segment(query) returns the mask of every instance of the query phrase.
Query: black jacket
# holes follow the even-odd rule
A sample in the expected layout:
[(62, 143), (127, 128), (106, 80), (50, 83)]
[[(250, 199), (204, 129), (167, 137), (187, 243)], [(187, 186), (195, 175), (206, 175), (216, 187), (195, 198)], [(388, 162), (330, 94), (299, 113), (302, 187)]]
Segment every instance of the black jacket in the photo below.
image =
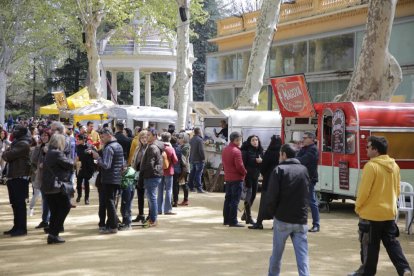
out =
[(121, 132), (116, 132), (115, 135), (114, 135), (118, 143), (122, 146), (124, 157), (125, 160), (128, 160), (132, 139), (128, 137), (127, 137)]
[(78, 158), (81, 163), (81, 168), (79, 171), (78, 176), (83, 178), (90, 179), (95, 171), (95, 167), (94, 160), (91, 154), (86, 152), (87, 150), (91, 150), (93, 148), (89, 145), (85, 144), (81, 144), (76, 146), (76, 150)]
[(279, 159), (280, 145), (276, 145), (274, 146), (269, 146), (264, 154), (262, 163), (260, 167), (260, 174), (261, 172), (263, 178), (262, 185), (262, 190), (266, 191), (268, 186), (268, 182), (269, 176), (270, 174), (273, 170), (279, 163)]
[(202, 137), (198, 135), (195, 135), (189, 142), (191, 147), (190, 150), (190, 162), (204, 162), (205, 160), (204, 147), (204, 143)]
[(247, 171), (247, 174), (251, 175), (255, 177), (258, 177), (260, 173), (260, 167), (262, 165), (256, 162), (256, 158), (264, 156), (263, 155), (263, 151), (258, 149), (258, 148), (253, 147), (249, 142), (250, 141), (245, 141), (247, 142), (244, 142), (241, 148), (243, 163)]
[(41, 187), (41, 191), (46, 194), (55, 194), (60, 193), (60, 188), (54, 188), (55, 177), (62, 181), (69, 182), (70, 180), (73, 169), (73, 161), (65, 156), (64, 152), (54, 148), (50, 148), (46, 154), (43, 164), (43, 174)]
[(305, 166), (301, 165), (297, 159), (293, 158), (282, 162), (271, 172), (268, 185), (268, 190), (266, 194), (266, 205), (269, 212), (277, 219), (285, 223), (298, 224), (307, 224), (308, 209), (309, 201), (309, 186), (310, 182), (307, 170)]
[(314, 184), (318, 182), (318, 173), (317, 169), (318, 163), (318, 152), (317, 148), (315, 144), (310, 144), (312, 145), (302, 147), (300, 151), (298, 153), (296, 157), (300, 162), (302, 164), (308, 169), (309, 176), (312, 184), (313, 183)]
[(2, 158), (8, 163), (8, 167), (6, 176), (9, 178), (14, 178), (26, 176), (30, 175), (31, 162), (30, 159), (30, 148), (31, 136), (25, 135), (14, 140), (11, 145), (9, 149), (2, 154)]
[(150, 178), (163, 177), (163, 165), (162, 152), (164, 149), (164, 144), (156, 140), (153, 144), (148, 144), (147, 148), (141, 162), (140, 171), (140, 179), (146, 179)]
[(103, 184), (120, 185), (122, 176), (122, 170), (124, 163), (124, 155), (122, 147), (117, 141), (113, 140), (108, 143), (104, 146), (102, 160), (109, 158), (111, 162), (107, 164), (110, 167), (106, 168), (101, 166), (101, 183)]

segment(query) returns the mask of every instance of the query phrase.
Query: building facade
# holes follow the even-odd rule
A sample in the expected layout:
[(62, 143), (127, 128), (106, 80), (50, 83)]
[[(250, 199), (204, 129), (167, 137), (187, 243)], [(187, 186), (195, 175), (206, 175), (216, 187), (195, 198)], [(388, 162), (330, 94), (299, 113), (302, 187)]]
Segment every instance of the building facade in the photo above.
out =
[[(268, 85), (270, 77), (300, 73), (304, 73), (314, 102), (321, 102), (332, 101), (335, 96), (344, 92), (350, 80), (360, 52), (366, 25), (368, 5), (368, 0), (297, 0), (295, 4), (281, 6), (279, 23), (269, 51), (264, 78), (264, 85), (260, 93), (260, 104), (257, 109), (273, 109), (277, 108), (273, 94)], [(260, 11), (256, 11), (239, 17), (231, 17), (217, 21), (218, 36), (209, 41), (218, 45), (218, 51), (207, 55), (207, 78), (205, 92), (205, 101), (211, 101), (220, 108), (227, 108), (232, 104), (243, 87), (248, 68), (251, 48), (254, 40), (256, 24)], [(401, 66), (403, 74), (403, 80), (393, 97), (392, 101), (399, 102), (414, 102), (414, 0), (399, 0), (397, 6), (390, 42), (389, 49)]]

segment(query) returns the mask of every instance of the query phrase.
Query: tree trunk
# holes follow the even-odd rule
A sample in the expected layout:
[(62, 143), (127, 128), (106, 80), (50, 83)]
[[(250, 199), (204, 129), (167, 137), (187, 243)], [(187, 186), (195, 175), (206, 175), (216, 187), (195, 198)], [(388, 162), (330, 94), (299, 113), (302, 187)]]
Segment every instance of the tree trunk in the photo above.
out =
[(97, 28), (101, 22), (95, 22), (93, 23), (87, 23), (85, 27), (86, 37), (86, 48), (88, 60), (88, 66), (89, 76), (90, 80), (88, 90), (91, 99), (99, 99), (102, 93), (101, 88), (101, 80), (99, 64), (100, 64), (100, 58), (97, 47), (97, 41), (96, 34)]
[(259, 101), (259, 94), (262, 86), (267, 57), (279, 17), (280, 7), (280, 0), (264, 0), (261, 8), (261, 12), (257, 23), (255, 40), (254, 41), (249, 62), (249, 67), (244, 87), (240, 94), (233, 105), (233, 108), (246, 107), (254, 107), (258, 105)]
[(368, 13), (367, 28), (363, 40), (361, 52), (350, 82), (344, 94), (339, 97), (339, 101), (372, 101), (376, 100), (389, 101), (400, 83), (402, 79), (402, 71), (396, 59), (389, 53), (388, 48), (392, 26), (394, 18), (397, 0), (384, 0), (380, 1), (372, 0), (369, 2)]
[(185, 6), (185, 2), (189, 3), (185, 11), (187, 18), (186, 22), (182, 22), (178, 8), (177, 10), (178, 14), (177, 23), (177, 68), (176, 81), (173, 87), (174, 92), (175, 96), (175, 109), (178, 114), (178, 118), (176, 128), (177, 130), (185, 129), (187, 118), (187, 114), (189, 95), (189, 91), (188, 87), (192, 76), (192, 68), (189, 59), (189, 29), (190, 15), (189, 10), (190, 4), (190, 0), (177, 0), (178, 7)]
[(4, 124), (5, 116), (5, 104), (6, 100), (7, 84), (7, 75), (5, 70), (1, 69), (0, 70), (0, 123), (3, 124)]

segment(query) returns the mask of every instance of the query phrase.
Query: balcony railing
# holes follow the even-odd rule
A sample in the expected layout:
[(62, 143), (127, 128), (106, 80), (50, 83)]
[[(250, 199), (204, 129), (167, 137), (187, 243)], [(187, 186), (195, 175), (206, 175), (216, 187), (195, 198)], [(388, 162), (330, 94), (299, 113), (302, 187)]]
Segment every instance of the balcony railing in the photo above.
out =
[(149, 55), (153, 54), (156, 55), (176, 55), (175, 47), (172, 43), (168, 42), (164, 42), (157, 40), (148, 40), (144, 42), (139, 42), (132, 40), (128, 40), (117, 44), (106, 44), (106, 45), (101, 53), (103, 55), (134, 55), (138, 54)]
[[(291, 21), (326, 13), (333, 12), (346, 8), (356, 6), (360, 6), (366, 4), (368, 0), (296, 0), (296, 4), (289, 4), (281, 5), (280, 16), (279, 23), (286, 23)], [(222, 19), (217, 22), (218, 32), (218, 36), (222, 36), (240, 32), (253, 29), (256, 27), (256, 23), (260, 14), (260, 10), (255, 12), (245, 14), (240, 17), (233, 17)]]

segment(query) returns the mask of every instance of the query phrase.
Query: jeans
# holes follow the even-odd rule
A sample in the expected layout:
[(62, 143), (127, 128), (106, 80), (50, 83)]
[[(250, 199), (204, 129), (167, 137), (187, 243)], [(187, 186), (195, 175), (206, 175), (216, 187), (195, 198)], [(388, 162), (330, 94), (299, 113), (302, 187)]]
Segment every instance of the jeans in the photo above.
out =
[(191, 190), (192, 190), (195, 188), (198, 190), (202, 190), (202, 184), (201, 180), (204, 167), (204, 162), (192, 162), (191, 165), (191, 169), (189, 177), (188, 185)]
[(42, 222), (49, 223), (50, 219), (50, 211), (49, 206), (47, 202), (47, 199), (44, 193), (42, 193)]
[[(161, 183), (158, 187), (158, 196), (157, 200), (158, 208), (158, 214), (166, 213), (170, 213), (172, 210), (172, 192), (173, 176), (163, 176)], [(165, 201), (164, 201), (163, 197), (164, 191), (165, 189)]]
[(89, 200), (90, 188), (89, 182), (90, 178), (86, 178), (79, 176), (77, 178), (77, 185), (76, 187), (78, 195), (78, 198), (81, 198), (82, 194), (82, 182), (84, 183), (85, 193), (85, 201), (88, 200)]
[(269, 270), (268, 275), (271, 276), (275, 275), (276, 276), (280, 275), (281, 265), (282, 256), (284, 251), (286, 240), (290, 236), (292, 241), (295, 253), (298, 271), (299, 276), (305, 276), (310, 275), (309, 268), (308, 246), (307, 237), (307, 232), (308, 230), (307, 225), (286, 223), (278, 220), (274, 217), (273, 227), (274, 231), (273, 238), (273, 248), (272, 255), (270, 258)]
[(42, 198), (41, 192), (40, 189), (36, 188), (33, 187), (33, 195), (30, 201), (30, 205), (29, 207), (30, 209), (34, 209), (36, 202), (38, 198)]
[(135, 187), (133, 186), (129, 187), (122, 190), (121, 212), (123, 219), (122, 223), (125, 225), (130, 225), (131, 223), (131, 216), (132, 214), (131, 209), (132, 205), (132, 201), (134, 197)]
[(7, 181), (7, 185), (9, 196), (9, 200), (12, 207), (14, 219), (14, 224), (13, 229), (17, 231), (27, 231), (27, 224), (26, 203), (26, 199), (29, 189), (29, 181), (25, 179), (21, 178), (14, 178)]
[(103, 184), (104, 196), (106, 208), (107, 218), (106, 227), (112, 229), (117, 229), (118, 224), (116, 211), (115, 202), (117, 192), (119, 188), (119, 185), (107, 184)]
[(149, 207), (149, 211), (150, 219), (152, 222), (156, 222), (158, 213), (157, 196), (158, 186), (160, 185), (162, 178), (160, 177), (155, 177), (157, 178), (152, 178), (144, 179), (144, 186), (146, 191)]
[(377, 267), (379, 251), (380, 251), (380, 242), (382, 241), (390, 259), (397, 270), (398, 275), (403, 275), (404, 270), (411, 270), (402, 250), (401, 246), (397, 239), (399, 232), (398, 228), (394, 220), (386, 221), (369, 221), (360, 219), (359, 224), (359, 229), (361, 248), (361, 257), (362, 265), (358, 271), (361, 275), (368, 276), (375, 275)]
[(227, 225), (227, 224), (232, 225), (238, 224), (237, 215), (237, 210), (241, 195), (243, 181), (239, 180), (241, 181), (238, 181), (226, 182), (225, 189), (225, 198), (223, 210), (224, 224)]
[(315, 184), (317, 183), (311, 183), (309, 187), (310, 202), (309, 203), (311, 211), (312, 217), (312, 222), (313, 226), (321, 227), (320, 226), (319, 210), (318, 205), (319, 205), (316, 197), (315, 188)]
[(63, 227), (64, 222), (70, 210), (70, 201), (67, 195), (64, 195), (60, 193), (55, 194), (46, 194), (46, 196), (50, 210), (51, 215), (50, 218), (49, 230), (49, 234), (56, 236), (58, 236), (60, 231)]

